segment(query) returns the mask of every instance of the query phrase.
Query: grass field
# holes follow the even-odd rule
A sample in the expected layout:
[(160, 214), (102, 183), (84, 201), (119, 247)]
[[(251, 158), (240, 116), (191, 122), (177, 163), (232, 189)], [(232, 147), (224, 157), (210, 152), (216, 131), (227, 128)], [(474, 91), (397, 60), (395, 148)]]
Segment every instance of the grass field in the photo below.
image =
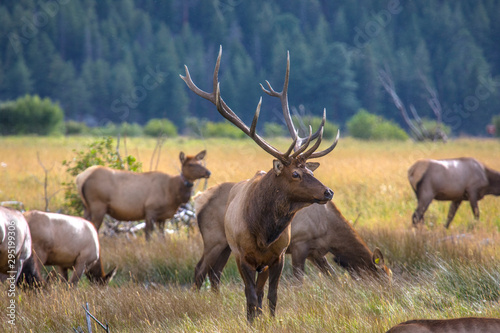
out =
[[(54, 284), (40, 292), (16, 292), (16, 324), (13, 328), (7, 321), (7, 285), (2, 286), (4, 295), (0, 302), (0, 331), (11, 329), (20, 332), (69, 332), (74, 327), (86, 327), (82, 305), (88, 302), (91, 312), (98, 318), (109, 323), (112, 332), (303, 332), (318, 331), (341, 332), (383, 332), (399, 322), (414, 318), (448, 318), (462, 316), (485, 316), (500, 317), (500, 253), (498, 249), (500, 225), (500, 199), (490, 196), (480, 201), (481, 219), (475, 222), (468, 202), (461, 205), (449, 230), (443, 228), (449, 203), (433, 202), (426, 214), (426, 227), (417, 233), (411, 227), (411, 215), (416, 206), (416, 200), (405, 175), (410, 165), (419, 158), (475, 157), (494, 169), (500, 170), (500, 144), (499, 140), (457, 139), (446, 144), (438, 143), (417, 144), (410, 142), (364, 142), (343, 137), (332, 153), (318, 160), (322, 164), (314, 175), (335, 191), (334, 202), (349, 220), (356, 221), (355, 227), (371, 248), (379, 247), (394, 275), (392, 283), (353, 280), (339, 267), (334, 277), (322, 276), (310, 266), (304, 285), (298, 286), (293, 283), (288, 257), (280, 287), (276, 318), (270, 318), (265, 304), (265, 314), (250, 327), (246, 322), (244, 289), (232, 259), (226, 268), (220, 293), (212, 293), (206, 285), (200, 293), (191, 290), (193, 270), (202, 253), (202, 241), (198, 232), (169, 235), (165, 241), (156, 235), (149, 244), (141, 236), (134, 239), (101, 237), (102, 257), (106, 267), (119, 266), (117, 275), (109, 287), (93, 287), (84, 278), (75, 289), (62, 284)], [(61, 162), (74, 156), (73, 149), (82, 150), (93, 138), (74, 138), (2, 137), (0, 141), (0, 201), (15, 200), (22, 201), (27, 209), (45, 209), (43, 164), (48, 171), (49, 210), (56, 211), (64, 203), (61, 182), (70, 181)], [(249, 178), (258, 170), (270, 170), (272, 158), (249, 140), (234, 141), (210, 139), (206, 141), (178, 138), (167, 141), (162, 149), (159, 170), (173, 174), (179, 173), (179, 151), (191, 154), (207, 149), (207, 166), (212, 172), (208, 187), (226, 181), (237, 181)], [(136, 156), (143, 164), (143, 170), (148, 172), (155, 143), (153, 139), (129, 138), (119, 151)], [(284, 150), (288, 145), (288, 140), (276, 139), (271, 143)]]

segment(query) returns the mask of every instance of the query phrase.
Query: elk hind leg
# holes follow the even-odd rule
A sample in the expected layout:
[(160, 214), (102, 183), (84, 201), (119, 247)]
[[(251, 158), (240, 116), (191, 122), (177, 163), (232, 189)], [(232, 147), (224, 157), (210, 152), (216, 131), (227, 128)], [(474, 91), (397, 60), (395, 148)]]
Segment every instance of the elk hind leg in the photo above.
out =
[(325, 256), (319, 257), (320, 256), (315, 256), (310, 260), (312, 260), (315, 266), (325, 275), (329, 276), (333, 276), (333, 270), (332, 266), (328, 263), (328, 261)]
[(445, 227), (448, 228), (452, 221), (462, 201), (460, 200), (456, 200), (458, 201), (453, 201), (451, 202), (447, 218), (447, 221)]
[(219, 255), (215, 264), (209, 272), (209, 278), (214, 291), (218, 291), (220, 281), (223, 269), (224, 269), (225, 265), (226, 265), (231, 253), (231, 250), (229, 246), (227, 246), (220, 255)]
[[(429, 206), (433, 199), (433, 197), (424, 195), (422, 194), (423, 195), (418, 195), (418, 204), (417, 208), (413, 214), (412, 219), (413, 226), (416, 227), (423, 224), (424, 222), (424, 215)], [(419, 191), (420, 193), (424, 191)]]
[[(205, 247), (203, 256), (202, 257), (196, 266), (195, 271), (195, 287), (199, 290), (203, 284), (207, 275), (211, 276), (211, 271), (217, 266), (217, 262), (219, 261), (225, 250), (228, 246), (227, 243), (222, 245), (216, 245), (208, 249)], [(214, 280), (213, 282), (211, 278), (211, 284), (217, 289), (218, 285), (213, 285)], [(225, 261), (220, 269), (221, 271), (224, 266)]]
[(305, 273), (305, 263), (307, 258), (307, 254), (308, 250), (305, 248), (298, 245), (291, 250), (292, 260), (293, 274), (296, 280), (300, 283), (302, 284)]

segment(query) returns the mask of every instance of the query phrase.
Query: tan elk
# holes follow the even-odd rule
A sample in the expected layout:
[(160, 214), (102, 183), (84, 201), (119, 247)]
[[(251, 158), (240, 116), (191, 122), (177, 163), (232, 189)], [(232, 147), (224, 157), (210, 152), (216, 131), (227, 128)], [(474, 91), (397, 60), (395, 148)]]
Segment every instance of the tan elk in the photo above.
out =
[[(297, 212), (291, 222), (291, 240), (286, 252), (292, 255), (293, 272), (296, 278), (302, 282), (306, 259), (311, 260), (324, 274), (329, 275), (333, 274), (333, 269), (326, 259), (326, 254), (330, 253), (334, 254), (334, 261), (355, 276), (363, 276), (367, 273), (373, 276), (380, 276), (391, 277), (392, 273), (385, 263), (381, 252), (377, 247), (373, 253), (337, 208), (334, 203), (331, 201), (324, 205), (314, 204), (304, 208)], [(200, 194), (195, 197), (195, 208), (204, 246), (203, 254), (195, 269), (195, 287), (200, 289), (208, 273), (212, 289), (217, 291), (221, 275), (231, 253), (224, 231), (224, 215), (229, 193), (235, 183), (228, 182), (217, 185)]]
[(27, 272), (32, 273), (24, 281), (31, 285), (35, 282), (41, 282), (40, 276), (35, 274), (35, 267), (32, 258), (32, 240), (28, 224), (22, 213), (16, 210), (6, 207), (0, 206), (0, 273), (6, 274), (13, 284), (22, 282), (21, 275), (23, 268)]
[(491, 169), (485, 166), (480, 162), (473, 158), (463, 158), (436, 160), (429, 159), (419, 160), (408, 169), (408, 179), (416, 195), (418, 201), (418, 205), (412, 217), (412, 222), (414, 226), (423, 223), (424, 214), (433, 199), (447, 201), (451, 201), (445, 228), (448, 228), (455, 215), (458, 208), (463, 200), (469, 200), (475, 218), (479, 220), (479, 214), (478, 201), (482, 199), (485, 195), (491, 194), (496, 196), (500, 195), (500, 172)]
[(100, 250), (98, 236), (96, 229), (91, 223), (83, 218), (61, 214), (51, 213), (33, 210), (23, 213), (29, 225), (31, 232), (34, 255), (35, 259), (42, 265), (48, 265), (57, 266), (58, 273), (66, 281), (68, 281), (68, 270), (72, 268), (73, 272), (69, 281), (72, 285), (76, 285), (84, 272), (91, 283), (104, 284), (109, 282), (116, 272), (116, 268), (112, 269), (108, 274), (105, 274), (99, 259), (100, 255)]
[(121, 170), (117, 170), (101, 166), (91, 166), (77, 176), (76, 181), (79, 193), (85, 207), (84, 218), (92, 222), (98, 231), (106, 213), (116, 219), (133, 221), (145, 219), (146, 224), (145, 233), (146, 239), (149, 240), (156, 221), (162, 229), (165, 220), (172, 218), (181, 205), (188, 202), (191, 196), (194, 181), (201, 178), (209, 178), (211, 173), (202, 163), (206, 154), (205, 150), (194, 156), (187, 156), (182, 152), (180, 153), (181, 171), (180, 175), (172, 176), (162, 172), (151, 172), (137, 173)]
[[(308, 138), (299, 138), (291, 120), (287, 95), (289, 72), (289, 57), (288, 55), (284, 86), (281, 93), (276, 92), (267, 81), (269, 91), (260, 85), (266, 93), (280, 99), (283, 111), (293, 142), (289, 149), (284, 154), (256, 134), (256, 129), (262, 98), (259, 102), (250, 129), (240, 119), (227, 105), (221, 97), (218, 79), (222, 48), (220, 48), (213, 76), (213, 93), (208, 93), (198, 88), (192, 81), (187, 66), (185, 66), (186, 75), (181, 77), (193, 92), (215, 104), (220, 114), (235, 125), (258, 144), (266, 152), (275, 158), (272, 169), (268, 172), (257, 172), (253, 178), (235, 184), (229, 194), (224, 223), (226, 239), (233, 254), (245, 285), (245, 294), (247, 302), (247, 318), (250, 322), (262, 312), (262, 302), (265, 284), (269, 278), (268, 296), (270, 313), (274, 316), (276, 307), (278, 286), (284, 263), (285, 251), (290, 241), (290, 222), (297, 211), (313, 203), (325, 203), (332, 199), (334, 193), (313, 176), (313, 172), (320, 164), (307, 162), (308, 159), (321, 157), (332, 151), (336, 146), (338, 139), (326, 150), (317, 152), (322, 137), (325, 118), (325, 111), (319, 130), (313, 135), (310, 127)], [(313, 138), (317, 139), (314, 145), (307, 149)]]
[(389, 329), (386, 333), (496, 333), (500, 332), (500, 319), (495, 318), (473, 317), (462, 317), (464, 318), (442, 319), (434, 320), (424, 319), (412, 320), (401, 323)]

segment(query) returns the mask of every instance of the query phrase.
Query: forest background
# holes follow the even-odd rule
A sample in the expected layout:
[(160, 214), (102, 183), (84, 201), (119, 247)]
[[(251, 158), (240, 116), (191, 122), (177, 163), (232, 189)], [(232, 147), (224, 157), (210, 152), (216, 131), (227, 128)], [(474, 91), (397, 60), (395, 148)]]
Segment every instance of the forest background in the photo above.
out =
[[(328, 120), (342, 127), (360, 108), (394, 121), (407, 129), (399, 112), (381, 85), (378, 75), (380, 69), (390, 70), (398, 93), (404, 103), (413, 104), (422, 117), (435, 118), (428, 104), (428, 92), (421, 79), (422, 75), (437, 92), (443, 111), (443, 123), (450, 127), (453, 135), (485, 136), (487, 126), (500, 109), (500, 0), (437, 1), (313, 0), (244, 1), (240, 0), (171, 0), (167, 1), (139, 0), (22, 0), (3, 2), (0, 6), (0, 101), (5, 102), (29, 94), (59, 102), (66, 120), (82, 121), (91, 126), (101, 126), (111, 122), (144, 124), (152, 118), (168, 118), (181, 130), (193, 119), (221, 120), (212, 105), (189, 91), (179, 76), (188, 64), (194, 81), (203, 89), (210, 90), (212, 73), (219, 46), (224, 46), (220, 77), (222, 95), (226, 101), (246, 123), (250, 122), (259, 98), (263, 93), (258, 84), (268, 80), (277, 90), (283, 84), (287, 49), (291, 57), (289, 100), (293, 110), (319, 117), (326, 107)], [(268, 111), (262, 113), (260, 122), (281, 122), (279, 102), (268, 97), (263, 104)]]

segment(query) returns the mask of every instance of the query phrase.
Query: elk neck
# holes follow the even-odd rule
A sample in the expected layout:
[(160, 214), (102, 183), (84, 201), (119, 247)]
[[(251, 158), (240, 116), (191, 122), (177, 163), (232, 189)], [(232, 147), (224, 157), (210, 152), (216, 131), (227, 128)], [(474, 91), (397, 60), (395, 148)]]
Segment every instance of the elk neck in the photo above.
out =
[(182, 172), (181, 171), (180, 177), (185, 187), (190, 188), (192, 188), (194, 184), (194, 183), (189, 180), (184, 176)]
[(291, 202), (285, 190), (279, 187), (278, 182), (275, 181), (276, 176), (274, 172), (270, 171), (255, 181), (252, 185), (247, 194), (249, 199), (246, 208), (246, 220), (250, 233), (256, 238), (258, 246), (262, 248), (268, 247), (280, 237), (283, 232), (290, 224), (292, 219), (297, 211), (308, 204), (302, 204)]
[(180, 204), (188, 202), (191, 196), (193, 187), (193, 182), (192, 182), (188, 179), (181, 173), (179, 176), (174, 177), (174, 182), (175, 180), (177, 184), (176, 189), (177, 187), (176, 195)]
[(488, 189), (487, 194), (500, 195), (500, 172), (493, 170), (489, 168), (485, 167), (486, 176), (487, 176), (489, 184), (489, 188)]

